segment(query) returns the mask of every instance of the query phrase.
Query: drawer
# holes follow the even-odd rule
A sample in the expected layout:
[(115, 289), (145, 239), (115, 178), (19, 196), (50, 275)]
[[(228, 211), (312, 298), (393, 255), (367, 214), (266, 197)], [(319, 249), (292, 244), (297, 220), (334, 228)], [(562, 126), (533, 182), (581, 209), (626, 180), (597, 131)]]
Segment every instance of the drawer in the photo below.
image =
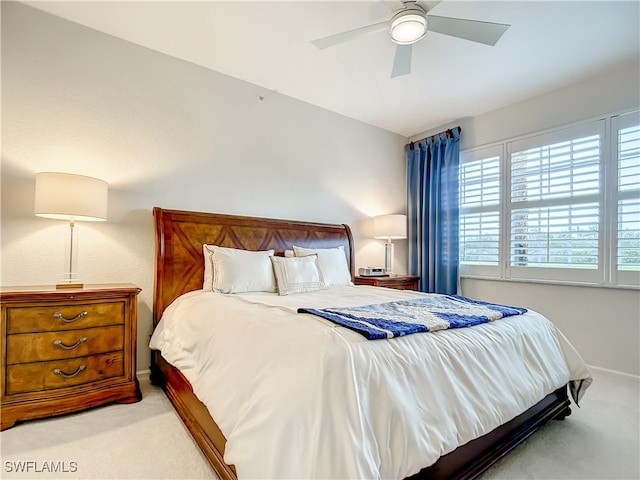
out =
[(46, 305), (38, 306), (6, 307), (7, 329), (7, 334), (20, 333), (66, 330), (120, 324), (124, 324), (125, 301), (111, 302)]
[(29, 362), (71, 358), (121, 350), (123, 350), (124, 336), (123, 326), (118, 325), (114, 326), (53, 332), (44, 332), (7, 335), (7, 364), (29, 363)]
[(406, 284), (388, 285), (388, 288), (391, 288), (399, 290), (417, 290), (417, 285), (414, 283), (404, 283)]
[(112, 352), (103, 354), (64, 360), (59, 360), (12, 365), (7, 367), (6, 390), (5, 395), (11, 395), (22, 393), (56, 389), (81, 385), (124, 375), (124, 352)]

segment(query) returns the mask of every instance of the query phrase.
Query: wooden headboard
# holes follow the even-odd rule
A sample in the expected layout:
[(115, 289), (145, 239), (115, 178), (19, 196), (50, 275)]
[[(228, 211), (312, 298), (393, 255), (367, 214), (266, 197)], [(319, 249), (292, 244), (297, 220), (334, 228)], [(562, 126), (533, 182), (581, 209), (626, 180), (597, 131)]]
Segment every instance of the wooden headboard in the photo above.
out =
[(153, 211), (156, 225), (156, 262), (154, 296), (153, 325), (155, 327), (166, 307), (179, 296), (190, 291), (202, 289), (204, 271), (203, 244), (209, 244), (255, 251), (274, 249), (277, 255), (283, 255), (285, 249), (291, 249), (293, 245), (311, 248), (328, 248), (343, 245), (352, 277), (354, 276), (353, 241), (350, 229), (347, 224), (327, 224), (241, 216), (162, 209), (156, 206)]

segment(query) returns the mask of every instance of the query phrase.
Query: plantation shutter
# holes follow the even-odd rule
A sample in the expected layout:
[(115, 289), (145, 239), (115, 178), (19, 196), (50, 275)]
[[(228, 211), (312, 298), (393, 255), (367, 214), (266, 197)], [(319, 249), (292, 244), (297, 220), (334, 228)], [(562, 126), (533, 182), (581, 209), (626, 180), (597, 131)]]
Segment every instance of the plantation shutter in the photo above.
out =
[(614, 124), (617, 128), (616, 144), (617, 156), (617, 191), (616, 268), (619, 283), (637, 285), (639, 281), (640, 271), (640, 120), (637, 112), (620, 116)]
[(501, 234), (500, 213), (500, 200), (501, 168), (502, 148), (489, 147), (471, 152), (466, 152), (462, 155), (459, 169), (460, 181), (460, 198), (459, 203), (460, 209), (459, 238), (460, 264), (462, 269), (467, 273), (481, 273), (498, 268), (500, 257), (500, 238)]
[(537, 268), (556, 269), (556, 273), (540, 273), (540, 278), (579, 281), (585, 278), (584, 270), (591, 271), (589, 278), (592, 282), (601, 279), (602, 266), (600, 220), (602, 203), (601, 166), (603, 134), (603, 122), (594, 122), (588, 126), (575, 127), (529, 138), (508, 144), (510, 167), (509, 267), (513, 277), (536, 277), (536, 273), (531, 271), (524, 273), (522, 269), (532, 270)]

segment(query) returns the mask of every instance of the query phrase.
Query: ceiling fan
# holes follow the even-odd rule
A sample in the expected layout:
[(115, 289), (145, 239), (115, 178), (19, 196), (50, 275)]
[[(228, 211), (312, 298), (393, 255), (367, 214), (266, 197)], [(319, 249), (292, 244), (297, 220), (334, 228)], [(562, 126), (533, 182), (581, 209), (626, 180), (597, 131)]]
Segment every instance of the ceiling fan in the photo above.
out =
[(511, 25), (505, 24), (432, 15), (428, 13), (426, 8), (418, 4), (416, 0), (404, 0), (395, 4), (401, 8), (396, 9), (389, 20), (343, 32), (311, 41), (318, 49), (324, 49), (359, 37), (363, 35), (388, 29), (393, 42), (397, 44), (392, 70), (391, 78), (411, 73), (411, 57), (412, 45), (424, 37), (427, 31), (435, 32), (493, 46)]

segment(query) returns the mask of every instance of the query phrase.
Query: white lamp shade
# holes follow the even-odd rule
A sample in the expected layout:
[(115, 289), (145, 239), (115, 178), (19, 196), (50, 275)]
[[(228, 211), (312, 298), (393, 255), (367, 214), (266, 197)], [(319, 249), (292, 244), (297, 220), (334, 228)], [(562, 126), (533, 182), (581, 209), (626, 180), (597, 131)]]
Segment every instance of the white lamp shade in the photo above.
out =
[(373, 226), (374, 238), (379, 239), (405, 239), (407, 230), (406, 225), (406, 215), (397, 215), (384, 215), (373, 217)]
[(72, 174), (43, 172), (36, 174), (35, 193), (35, 215), (43, 217), (65, 220), (94, 221), (107, 220), (107, 207), (108, 185), (105, 181), (90, 177)]

